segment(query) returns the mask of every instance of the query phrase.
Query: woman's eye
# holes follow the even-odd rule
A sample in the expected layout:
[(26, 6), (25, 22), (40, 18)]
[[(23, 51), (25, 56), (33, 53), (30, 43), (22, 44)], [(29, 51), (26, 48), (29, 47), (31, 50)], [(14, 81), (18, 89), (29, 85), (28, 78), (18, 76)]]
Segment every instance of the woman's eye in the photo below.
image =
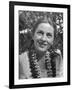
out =
[(47, 35), (48, 38), (51, 38), (52, 36), (51, 32), (50, 34), (49, 32)]
[(39, 31), (41, 32), (37, 32), (37, 34), (42, 35), (43, 35), (43, 32)]

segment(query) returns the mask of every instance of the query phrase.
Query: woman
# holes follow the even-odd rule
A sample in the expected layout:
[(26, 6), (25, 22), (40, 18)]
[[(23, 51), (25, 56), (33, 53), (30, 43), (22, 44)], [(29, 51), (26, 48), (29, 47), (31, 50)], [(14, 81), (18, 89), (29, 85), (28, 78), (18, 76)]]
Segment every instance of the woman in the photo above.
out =
[(47, 19), (39, 19), (37, 23), (35, 25), (33, 29), (32, 38), (31, 44), (28, 50), (19, 56), (19, 77), (20, 79), (33, 78), (40, 78), (55, 77), (61, 77), (63, 73), (62, 72), (62, 56), (60, 50), (56, 49), (58, 50), (53, 49), (55, 39), (56, 35), (56, 27), (52, 20), (49, 18)]

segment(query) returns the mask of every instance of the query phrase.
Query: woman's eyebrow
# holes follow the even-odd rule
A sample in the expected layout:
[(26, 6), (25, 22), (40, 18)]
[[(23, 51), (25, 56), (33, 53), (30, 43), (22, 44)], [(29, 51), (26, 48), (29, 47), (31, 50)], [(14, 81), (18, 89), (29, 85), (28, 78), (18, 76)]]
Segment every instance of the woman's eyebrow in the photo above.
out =
[(43, 31), (39, 30), (38, 33), (45, 33)]
[(51, 35), (52, 37), (52, 33), (48, 32), (47, 35)]

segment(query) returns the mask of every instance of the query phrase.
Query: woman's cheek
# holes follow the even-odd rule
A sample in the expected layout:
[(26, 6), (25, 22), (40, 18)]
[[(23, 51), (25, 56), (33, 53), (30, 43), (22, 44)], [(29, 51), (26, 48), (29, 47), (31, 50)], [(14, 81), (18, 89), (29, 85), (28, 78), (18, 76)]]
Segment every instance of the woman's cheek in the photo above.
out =
[(52, 45), (53, 43), (53, 38), (49, 39), (48, 38), (47, 42)]
[(40, 35), (36, 35), (36, 39), (41, 39), (43, 37)]

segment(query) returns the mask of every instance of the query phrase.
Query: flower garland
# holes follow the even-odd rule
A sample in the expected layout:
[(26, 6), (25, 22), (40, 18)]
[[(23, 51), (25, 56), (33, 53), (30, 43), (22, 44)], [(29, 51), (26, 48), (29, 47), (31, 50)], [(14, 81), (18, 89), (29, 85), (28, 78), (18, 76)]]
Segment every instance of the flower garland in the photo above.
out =
[[(41, 71), (38, 63), (38, 59), (35, 51), (34, 48), (31, 48), (29, 51), (29, 56), (30, 62), (30, 66), (32, 74), (32, 77), (35, 78), (41, 78), (42, 76), (41, 75)], [(45, 57), (45, 64), (47, 72), (47, 76), (50, 77), (55, 77), (56, 75), (56, 64), (54, 60), (53, 61), (54, 57), (54, 53), (52, 52), (53, 53), (46, 52)]]
[(31, 50), (29, 53), (30, 62), (30, 66), (33, 78), (40, 78), (41, 76), (41, 72), (37, 61), (36, 54), (34, 51), (35, 50)]
[(52, 77), (53, 72), (52, 71), (51, 61), (50, 54), (49, 52), (46, 52), (45, 59), (45, 63), (47, 71), (47, 73), (48, 77)]

